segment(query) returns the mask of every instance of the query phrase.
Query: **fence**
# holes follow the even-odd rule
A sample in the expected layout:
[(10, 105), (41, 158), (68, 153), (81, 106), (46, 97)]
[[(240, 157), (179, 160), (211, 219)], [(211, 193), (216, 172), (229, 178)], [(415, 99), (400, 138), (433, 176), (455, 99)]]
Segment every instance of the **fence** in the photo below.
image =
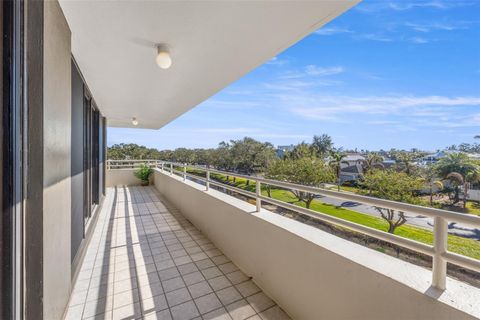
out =
[[(448, 229), (448, 222), (465, 223), (480, 229), (480, 217), (462, 214), (434, 208), (420, 206), (348, 193), (307, 186), (253, 176), (248, 176), (232, 172), (228, 172), (200, 166), (154, 160), (107, 160), (107, 169), (113, 169), (134, 168), (144, 164), (157, 168), (162, 172), (171, 175), (175, 174), (181, 176), (184, 181), (189, 177), (195, 181), (202, 181), (208, 191), (211, 184), (255, 199), (257, 212), (261, 210), (262, 201), (318, 219), (342, 227), (418, 252), (431, 256), (433, 260), (432, 273), (432, 286), (442, 290), (446, 289), (447, 262), (475, 271), (480, 273), (480, 260), (475, 259), (447, 251)], [(434, 241), (432, 246), (348, 221), (319, 212), (311, 210), (262, 195), (261, 190), (262, 185), (274, 186), (286, 189), (331, 197), (348, 201), (352, 201), (374, 206), (431, 217), (434, 221), (433, 232)], [(215, 181), (211, 177), (211, 173), (247, 179), (255, 183), (255, 193)], [(187, 168), (205, 172), (202, 176), (188, 172)]]

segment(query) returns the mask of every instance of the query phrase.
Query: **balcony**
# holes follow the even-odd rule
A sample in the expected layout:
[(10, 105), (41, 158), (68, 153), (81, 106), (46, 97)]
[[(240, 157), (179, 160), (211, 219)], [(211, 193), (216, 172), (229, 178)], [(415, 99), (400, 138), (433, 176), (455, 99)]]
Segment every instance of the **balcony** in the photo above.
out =
[(92, 238), (88, 248), (71, 297), (66, 319), (134, 319), (142, 317), (146, 319), (191, 319), (199, 317), (206, 319), (290, 319), (266, 294), (226, 256), (153, 187), (116, 187), (109, 189)]
[[(107, 127), (159, 129), (256, 68), (358, 4), (359, 0), (307, 1), (25, 1), (3, 1), (0, 12), (2, 22), (3, 120), (0, 125), (2, 164), (0, 170), (3, 214), (1, 220), (0, 319), (50, 320), (73, 319), (375, 319), (480, 319), (480, 288), (449, 276), (452, 267), (479, 273), (480, 261), (447, 250), (448, 221), (480, 226), (480, 218), (248, 176), (256, 187), (256, 193), (235, 188), (210, 180), (210, 174), (222, 172), (200, 167), (201, 177), (187, 172), (185, 165), (151, 162), (155, 169), (150, 187), (140, 187), (132, 174), (134, 163), (114, 166), (106, 160)], [(265, 197), (259, 190), (266, 184), (427, 215), (434, 223), (434, 244), (419, 243)], [(273, 211), (272, 207), (282, 208), (319, 222), (380, 240), (427, 256), (433, 266), (419, 266), (368, 248)], [(157, 68), (159, 51), (174, 60), (171, 69)], [(461, 99), (447, 98), (447, 103)]]
[[(446, 276), (446, 261), (474, 270), (479, 271), (479, 261), (445, 251), (438, 241), (432, 247), (343, 221), (328, 221), (434, 257), (433, 273), (429, 270), (358, 245), (302, 223), (271, 212), (261, 207), (261, 201), (273, 201), (259, 197), (254, 205), (214, 189), (216, 182), (191, 175), (175, 165), (155, 162), (153, 187), (134, 186), (131, 164), (107, 164), (107, 184), (116, 184), (110, 187), (71, 298), (67, 319), (96, 318), (194, 319), (290, 319), (385, 319), (472, 319), (480, 317), (480, 289)], [(391, 300), (402, 307), (391, 316)], [(435, 229), (436, 237), (446, 241), (441, 228)], [(402, 203), (382, 203), (391, 207), (405, 206)], [(436, 223), (440, 219), (451, 220), (452, 216), (434, 217)], [(382, 201), (368, 198), (362, 201)], [(293, 187), (278, 181), (285, 187)], [(474, 218), (470, 223), (479, 223)], [(207, 177), (214, 171), (208, 170)], [(290, 208), (301, 211), (306, 209)]]

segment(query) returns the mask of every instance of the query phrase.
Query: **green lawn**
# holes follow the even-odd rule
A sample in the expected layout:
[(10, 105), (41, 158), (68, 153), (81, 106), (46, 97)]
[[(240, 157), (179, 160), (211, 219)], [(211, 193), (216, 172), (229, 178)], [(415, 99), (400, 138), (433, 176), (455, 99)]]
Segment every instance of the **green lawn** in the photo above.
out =
[[(380, 230), (387, 231), (387, 222), (383, 219), (354, 211), (349, 209), (341, 208), (328, 204), (323, 203), (316, 199), (312, 201), (310, 209), (316, 211)], [(453, 235), (449, 235), (448, 242), (448, 246), (450, 251), (478, 259), (480, 259), (480, 241), (464, 238)], [(431, 231), (408, 225), (404, 225), (397, 228), (395, 232), (396, 235), (431, 245), (433, 242), (433, 235)], [(271, 192), (272, 198), (305, 207), (304, 203), (298, 201), (291, 192), (282, 189), (272, 188)], [(252, 180), (248, 186), (247, 181), (241, 178), (236, 178), (234, 183), (236, 187), (250, 191), (255, 192), (255, 184)], [(212, 178), (227, 181), (226, 176), (216, 174), (212, 174)], [(262, 191), (263, 196), (268, 194), (264, 185)], [(228, 181), (233, 184), (233, 179), (229, 177)], [(188, 171), (194, 173), (193, 171)]]
[(480, 216), (480, 204), (477, 202), (471, 201), (467, 201), (466, 208), (467, 206), (468, 212), (468, 213)]

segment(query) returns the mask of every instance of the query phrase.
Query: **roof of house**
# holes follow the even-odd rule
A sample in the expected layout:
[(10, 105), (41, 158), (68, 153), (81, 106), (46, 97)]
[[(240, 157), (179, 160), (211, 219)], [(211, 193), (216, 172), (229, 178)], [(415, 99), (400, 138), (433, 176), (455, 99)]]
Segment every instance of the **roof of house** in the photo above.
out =
[(346, 161), (350, 162), (355, 161), (364, 161), (365, 159), (366, 158), (360, 155), (351, 154), (353, 155), (348, 155), (343, 158), (342, 161)]

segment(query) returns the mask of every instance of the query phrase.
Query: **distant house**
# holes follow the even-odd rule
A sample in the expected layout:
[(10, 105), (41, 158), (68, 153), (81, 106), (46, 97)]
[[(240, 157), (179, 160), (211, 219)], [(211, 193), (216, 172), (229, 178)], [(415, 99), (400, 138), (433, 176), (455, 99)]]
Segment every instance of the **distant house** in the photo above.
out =
[[(418, 163), (420, 165), (428, 165), (437, 163), (440, 159), (445, 158), (447, 155), (459, 153), (461, 151), (451, 150), (443, 150), (435, 153), (426, 155), (427, 156), (422, 157)], [(480, 154), (468, 153), (466, 153), (469, 158), (473, 160), (480, 160)]]
[(340, 183), (343, 183), (349, 181), (355, 181), (359, 179), (360, 179), (363, 174), (363, 168), (361, 164), (360, 163), (356, 163), (356, 164), (342, 168), (340, 172)]
[(392, 167), (396, 164), (396, 161), (392, 159), (384, 159), (382, 162), (384, 168), (387, 169), (391, 168)]
[(431, 154), (426, 155), (420, 159), (419, 164), (424, 165), (428, 165), (433, 164), (437, 162), (442, 158), (446, 157), (448, 155), (446, 154), (453, 153), (450, 151), (438, 151), (438, 152)]
[[(361, 156), (363, 155), (355, 154), (349, 154), (342, 159), (342, 168), (344, 167), (348, 167), (358, 165), (356, 164), (361, 164), (365, 161), (365, 157)], [(348, 164), (348, 165), (345, 163), (346, 161)]]
[(282, 158), (284, 157), (285, 153), (293, 150), (295, 146), (293, 145), (287, 145), (285, 146), (278, 146), (276, 150), (276, 153), (277, 157)]

